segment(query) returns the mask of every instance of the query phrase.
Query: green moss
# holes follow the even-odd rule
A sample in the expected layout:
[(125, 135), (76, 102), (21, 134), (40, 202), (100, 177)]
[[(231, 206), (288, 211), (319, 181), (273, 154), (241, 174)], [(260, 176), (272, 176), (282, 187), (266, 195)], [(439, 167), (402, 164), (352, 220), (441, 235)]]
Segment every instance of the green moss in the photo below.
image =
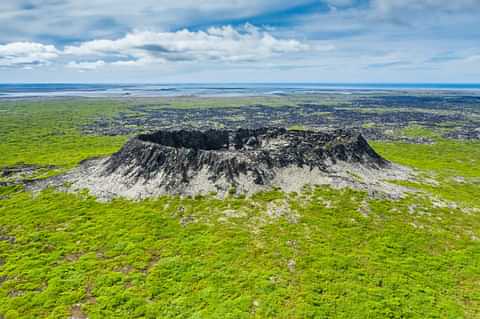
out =
[(101, 101), (79, 100), (70, 100), (35, 102), (0, 102), (0, 108), (3, 112), (0, 118), (0, 140), (0, 167), (22, 163), (61, 166), (67, 168), (74, 166), (81, 160), (93, 156), (100, 156), (110, 154), (119, 148), (125, 141), (126, 137), (86, 136), (79, 132), (81, 126), (99, 116), (110, 116), (127, 107), (123, 103), (111, 101)]
[(411, 186), (422, 189), (440, 197), (469, 206), (475, 205), (476, 207), (480, 207), (480, 199), (477, 195), (480, 191), (480, 142), (458, 141), (439, 139), (433, 144), (413, 144), (391, 143), (378, 142), (372, 143), (377, 151), (382, 155), (394, 162), (415, 168), (421, 172), (423, 176), (432, 176), (436, 180), (436, 184), (428, 183), (407, 183), (407, 186)]
[(307, 129), (304, 125), (296, 124), (298, 125), (293, 125), (288, 128), (288, 130), (297, 131), (303, 131)]
[(430, 171), (445, 176), (460, 176), (476, 178), (480, 176), (480, 142), (457, 141), (440, 139), (433, 144), (409, 144), (395, 143), (375, 142), (371, 143), (379, 153), (385, 156), (390, 160), (404, 165), (411, 166), (426, 171)]
[[(34, 198), (28, 193), (17, 193), (0, 203), (0, 218), (3, 233), (17, 237), (14, 245), (1, 242), (3, 265), (0, 272), (6, 279), (0, 288), (0, 313), (18, 312), (17, 318), (44, 317), (65, 317), (75, 304), (81, 304), (83, 311), (91, 317), (233, 317), (250, 317), (254, 312), (257, 317), (347, 317), (362, 318), (367, 314), (372, 317), (461, 317), (467, 314), (478, 315), (480, 310), (475, 290), (465, 293), (468, 286), (480, 280), (479, 259), (480, 245), (469, 237), (480, 225), (475, 216), (433, 207), (429, 201), (411, 198), (397, 202), (369, 200), (370, 217), (363, 217), (358, 210), (366, 194), (350, 190), (339, 191), (326, 188), (316, 188), (304, 194), (309, 198), (303, 202), (277, 191), (262, 193), (252, 198), (232, 198), (221, 200), (210, 198), (184, 199), (169, 197), (139, 202), (116, 200), (110, 203), (100, 203), (89, 197), (46, 191)], [(271, 219), (264, 210), (267, 202), (286, 199), (301, 217), (294, 223), (285, 218)], [(249, 218), (222, 219), (224, 209), (241, 208)], [(417, 203), (436, 218), (409, 213), (408, 206)], [(182, 216), (193, 216), (194, 223), (181, 223)]]
[(440, 137), (440, 133), (437, 131), (418, 125), (411, 125), (407, 127), (402, 129), (401, 129), (399, 133), (404, 136), (411, 137), (418, 137), (433, 138), (435, 139)]
[[(17, 186), (0, 187), (0, 318), (66, 318), (75, 313), (94, 318), (476, 318), (480, 315), (480, 230), (478, 210), (480, 144), (438, 139), (434, 145), (374, 143), (375, 149), (392, 161), (418, 169), (425, 176), (434, 175), (440, 184), (418, 183), (408, 185), (425, 191), (397, 201), (370, 199), (365, 193), (348, 189), (336, 190), (326, 187), (306, 187), (301, 193), (285, 194), (279, 190), (259, 193), (251, 197), (231, 196), (223, 200), (208, 196), (191, 198), (165, 197), (135, 202), (121, 199), (102, 204), (86, 193), (66, 194), (49, 189), (34, 195)], [(110, 101), (66, 100), (41, 103), (19, 102), (2, 103), (0, 123), (0, 166), (22, 163), (55, 164), (66, 170), (87, 157), (108, 154), (119, 148), (125, 138), (80, 135), (79, 127), (99, 116), (107, 118), (128, 108), (124, 103)], [(283, 214), (276, 217), (267, 212), (274, 205), (282, 206)], [(437, 198), (458, 203), (458, 207), (436, 205)], [(225, 212), (237, 212), (233, 217)]]

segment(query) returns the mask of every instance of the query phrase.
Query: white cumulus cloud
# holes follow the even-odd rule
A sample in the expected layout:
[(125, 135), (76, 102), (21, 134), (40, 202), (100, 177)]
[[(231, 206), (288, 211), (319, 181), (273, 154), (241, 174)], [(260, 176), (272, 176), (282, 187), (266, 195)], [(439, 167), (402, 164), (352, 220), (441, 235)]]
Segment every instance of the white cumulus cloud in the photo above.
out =
[(44, 65), (59, 57), (60, 52), (52, 45), (45, 45), (40, 43), (28, 42), (14, 42), (3, 45), (0, 45), (0, 67), (22, 67), (29, 68), (38, 65)]
[(30, 42), (16, 42), (0, 45), (0, 66), (7, 67), (20, 67), (29, 68), (48, 64), (55, 62), (69, 68), (83, 71), (92, 70), (107, 66), (116, 67), (142, 67), (154, 64), (174, 64), (180, 62), (197, 62), (201, 65), (206, 62), (231, 63), (244, 63), (261, 61), (280, 56), (311, 50), (331, 50), (332, 46), (327, 44), (323, 46), (312, 46), (294, 39), (284, 39), (276, 37), (267, 31), (248, 24), (241, 27), (235, 28), (231, 26), (213, 27), (203, 31), (191, 31), (187, 29), (171, 32), (136, 31), (129, 33), (118, 39), (97, 39), (67, 46), (62, 49), (52, 45)]
[(273, 56), (304, 51), (309, 49), (309, 46), (296, 40), (290, 40), (278, 39), (267, 32), (250, 25), (246, 25), (240, 29), (236, 29), (230, 26), (208, 28), (206, 31), (190, 31), (186, 29), (174, 32), (161, 32), (139, 31), (128, 34), (122, 38), (114, 40), (95, 40), (82, 43), (76, 46), (66, 46), (64, 54), (87, 58), (101, 58), (106, 59), (113, 63), (127, 65), (139, 65), (151, 62), (204, 61), (215, 61), (232, 62), (255, 61), (269, 58)]

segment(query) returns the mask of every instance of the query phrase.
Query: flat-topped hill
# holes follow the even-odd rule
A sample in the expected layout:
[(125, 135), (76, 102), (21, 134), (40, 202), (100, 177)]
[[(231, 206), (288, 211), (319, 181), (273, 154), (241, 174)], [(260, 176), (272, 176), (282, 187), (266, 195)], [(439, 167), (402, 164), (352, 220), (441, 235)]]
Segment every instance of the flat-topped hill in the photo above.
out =
[(344, 187), (349, 186), (363, 189), (376, 193), (396, 189), (393, 185), (387, 186), (386, 179), (397, 179), (399, 171), (403, 177), (405, 172), (391, 164), (376, 153), (360, 133), (350, 130), (314, 131), (288, 130), (281, 128), (261, 128), (259, 129), (215, 130), (198, 131), (194, 130), (165, 130), (139, 135), (129, 140), (118, 152), (107, 158), (86, 161), (77, 169), (63, 176), (61, 180), (71, 182), (75, 188), (88, 188), (94, 195), (104, 198), (123, 196), (131, 198), (141, 198), (168, 194), (193, 195), (214, 193), (222, 197), (229, 193), (239, 193), (248, 194), (276, 187), (286, 191), (299, 191), (306, 185), (330, 185), (336, 187)]

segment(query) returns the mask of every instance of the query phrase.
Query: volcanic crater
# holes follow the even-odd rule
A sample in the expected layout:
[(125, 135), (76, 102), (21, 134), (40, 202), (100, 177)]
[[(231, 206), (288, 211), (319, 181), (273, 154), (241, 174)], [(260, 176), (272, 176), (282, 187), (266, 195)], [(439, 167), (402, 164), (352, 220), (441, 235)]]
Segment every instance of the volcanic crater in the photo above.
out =
[(106, 199), (119, 196), (137, 199), (167, 194), (184, 195), (215, 194), (222, 197), (228, 194), (249, 194), (278, 187), (286, 192), (299, 191), (306, 185), (329, 185), (333, 187), (352, 187), (366, 190), (371, 193), (385, 193), (392, 196), (397, 196), (401, 193), (399, 187), (386, 182), (393, 179), (406, 179), (409, 174), (408, 170), (390, 163), (375, 152), (361, 134), (352, 130), (312, 131), (290, 130), (282, 128), (260, 128), (258, 129), (216, 130), (197, 131), (193, 130), (158, 131), (150, 134), (139, 135), (129, 140), (118, 152), (107, 158), (94, 159), (83, 162), (78, 168), (56, 179), (72, 184), (73, 189), (87, 188), (95, 196)]

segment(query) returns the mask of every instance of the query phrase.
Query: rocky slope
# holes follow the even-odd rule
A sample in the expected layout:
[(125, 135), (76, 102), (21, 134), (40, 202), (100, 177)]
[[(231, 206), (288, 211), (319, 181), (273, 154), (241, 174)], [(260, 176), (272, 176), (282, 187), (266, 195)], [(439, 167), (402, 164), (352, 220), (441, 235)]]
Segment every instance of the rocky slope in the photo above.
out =
[(151, 134), (140, 135), (127, 142), (121, 150), (108, 158), (86, 161), (77, 169), (62, 177), (63, 181), (72, 182), (74, 188), (88, 188), (93, 194), (105, 199), (118, 195), (132, 198), (140, 198), (165, 194), (178, 194), (187, 195), (215, 193), (221, 196), (234, 192), (248, 194), (277, 186), (286, 191), (298, 191), (307, 184), (331, 185), (335, 187), (349, 186), (362, 188), (374, 193), (392, 191), (390, 195), (398, 196), (399, 188), (384, 182), (391, 179), (406, 178), (409, 172), (391, 164), (376, 153), (359, 133), (348, 130), (338, 130), (327, 132), (291, 131), (284, 129), (262, 128), (256, 129), (194, 131), (190, 130), (168, 131), (161, 131)]

